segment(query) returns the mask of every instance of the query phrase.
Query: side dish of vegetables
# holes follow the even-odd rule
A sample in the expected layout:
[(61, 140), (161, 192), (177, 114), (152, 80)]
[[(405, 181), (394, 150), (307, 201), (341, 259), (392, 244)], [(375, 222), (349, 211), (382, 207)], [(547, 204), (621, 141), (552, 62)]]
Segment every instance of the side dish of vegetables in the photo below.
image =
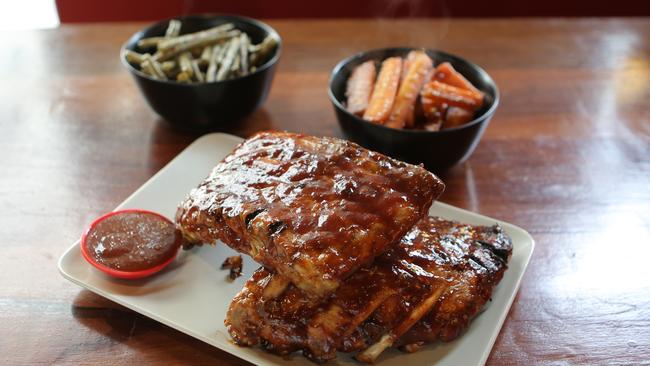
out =
[(416, 50), (409, 53), (405, 58), (391, 57), (381, 61), (379, 68), (375, 60), (369, 60), (357, 66), (352, 72), (347, 82), (346, 93), (347, 100), (346, 107), (348, 111), (368, 121), (397, 129), (416, 129), (432, 131), (455, 127), (471, 121), (484, 102), (484, 94), (458, 72), (446, 61), (434, 67), (432, 59), (423, 51)]
[(170, 20), (164, 36), (145, 38), (137, 42), (137, 51), (125, 50), (124, 56), (129, 63), (154, 79), (175, 81), (183, 83), (195, 83), (220, 81), (243, 76), (253, 72), (267, 60), (277, 46), (277, 39), (271, 36), (266, 37), (260, 44), (252, 44), (250, 37), (244, 32), (236, 28), (234, 24), (228, 23), (193, 33), (181, 34), (182, 24), (180, 20)]

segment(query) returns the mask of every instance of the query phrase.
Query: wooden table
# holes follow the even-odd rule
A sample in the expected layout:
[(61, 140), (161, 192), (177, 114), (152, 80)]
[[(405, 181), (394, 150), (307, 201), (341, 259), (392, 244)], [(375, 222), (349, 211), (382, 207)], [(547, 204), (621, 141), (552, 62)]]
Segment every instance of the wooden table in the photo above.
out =
[[(443, 176), (448, 188), (441, 201), (514, 223), (530, 231), (538, 244), (517, 297), (487, 364), (650, 364), (650, 19), (528, 19), (524, 20), (465, 20), (271, 21), (285, 40), (285, 50), (270, 97), (264, 107), (241, 123), (234, 133), (244, 137), (260, 129), (284, 129), (320, 135), (341, 135), (325, 91), (329, 73), (337, 61), (359, 50), (392, 45), (413, 45), (438, 48), (465, 56), (482, 66), (497, 80), (503, 101), (473, 157)], [(113, 208), (199, 135), (173, 131), (150, 110), (118, 60), (119, 46), (143, 24), (64, 25), (58, 30), (0, 33), (0, 190), (2, 249), (0, 260), (0, 353), (7, 364), (155, 364), (244, 364), (240, 360), (192, 338), (125, 309), (66, 281), (57, 272), (57, 260), (93, 218)]]

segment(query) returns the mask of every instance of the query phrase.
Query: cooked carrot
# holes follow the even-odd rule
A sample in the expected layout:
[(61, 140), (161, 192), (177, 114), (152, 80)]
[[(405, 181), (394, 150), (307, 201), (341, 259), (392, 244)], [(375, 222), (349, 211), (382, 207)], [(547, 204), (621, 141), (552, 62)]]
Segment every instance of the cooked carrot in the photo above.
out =
[(402, 71), (400, 79), (400, 83), (403, 81), (407, 74), (411, 63), (420, 51), (410, 51), (404, 59), (403, 57)]
[[(406, 77), (413, 59), (413, 55), (415, 51), (411, 51), (403, 60), (402, 72), (400, 78), (400, 84), (401, 86), (404, 81)], [(414, 120), (414, 116), (415, 112), (413, 114), (407, 115), (407, 120), (406, 124), (412, 123)], [(398, 92), (399, 94), (399, 89)]]
[(437, 66), (431, 78), (432, 82), (434, 80), (463, 89), (469, 90), (478, 94), (484, 94), (479, 90), (461, 74), (457, 72), (449, 62), (444, 62)]
[(364, 119), (377, 123), (382, 124), (388, 119), (394, 103), (396, 94), (399, 84), (402, 66), (402, 59), (398, 57), (392, 57), (384, 60), (367, 108), (363, 116)]
[(474, 111), (481, 107), (483, 100), (483, 95), (475, 93), (471, 91), (435, 81), (431, 81), (422, 89), (422, 102), (425, 112), (425, 113), (430, 112), (432, 108), (440, 111), (445, 110), (449, 106), (455, 106)]
[(443, 124), (443, 128), (449, 128), (459, 126), (468, 122), (472, 120), (474, 116), (473, 112), (463, 108), (455, 107), (449, 107), (446, 112), (445, 119)]
[[(416, 98), (414, 109), (414, 113), (408, 113), (406, 118), (405, 125), (413, 127), (417, 121), (424, 121), (425, 117), (420, 98)], [(403, 81), (408, 71), (411, 61), (422, 51), (411, 51), (404, 60), (403, 65), (403, 70), (400, 83)], [(425, 76), (425, 81), (430, 79), (430, 75), (431, 75), (433, 71), (433, 67), (430, 68), (429, 75)]]
[(414, 123), (414, 110), (417, 98), (425, 82), (426, 77), (432, 68), (432, 61), (428, 55), (421, 51), (416, 51), (409, 61), (409, 68), (399, 88), (392, 111), (388, 120), (385, 126), (395, 128), (412, 127)]
[(420, 100), (420, 107), (424, 116), (424, 123), (432, 123), (441, 124), (444, 116), (446, 112), (447, 105), (438, 105), (434, 103), (437, 101), (430, 98), (425, 97), (423, 93), (421, 92), (419, 100)]
[(347, 98), (347, 109), (352, 113), (359, 116), (362, 116), (367, 108), (374, 85), (376, 76), (376, 69), (374, 61), (370, 60), (358, 65), (353, 71), (347, 82), (346, 94)]

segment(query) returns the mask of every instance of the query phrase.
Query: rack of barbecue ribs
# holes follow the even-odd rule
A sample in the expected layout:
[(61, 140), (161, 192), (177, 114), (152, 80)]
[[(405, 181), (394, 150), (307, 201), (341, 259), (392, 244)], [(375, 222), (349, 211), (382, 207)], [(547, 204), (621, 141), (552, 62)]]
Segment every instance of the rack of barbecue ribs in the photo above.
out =
[(512, 252), (512, 242), (499, 226), (473, 226), (428, 216), (419, 222), (396, 245), (377, 258), (371, 266), (360, 269), (344, 281), (335, 292), (325, 299), (311, 297), (299, 288), (286, 282), (282, 277), (263, 268), (258, 269), (231, 303), (225, 322), (229, 332), (237, 344), (245, 346), (260, 345), (269, 351), (284, 355), (300, 350), (313, 361), (322, 362), (336, 357), (336, 352), (358, 352), (355, 357), (362, 362), (373, 362), (384, 349), (394, 346), (408, 352), (413, 352), (426, 343), (438, 340), (449, 341), (459, 336), (489, 300), (493, 289), (501, 280)]
[(430, 205), (444, 191), (444, 184), (434, 175), (421, 167), (404, 163), (365, 149), (353, 143), (333, 138), (322, 138), (283, 132), (262, 132), (245, 141), (213, 169), (208, 178), (192, 191), (179, 208), (176, 218), (179, 229), (191, 244), (213, 244), (219, 240), (236, 250), (250, 255), (254, 260), (311, 296), (323, 297), (336, 290), (341, 282), (358, 270), (371, 264), (375, 258), (397, 243), (420, 219), (427, 215)]

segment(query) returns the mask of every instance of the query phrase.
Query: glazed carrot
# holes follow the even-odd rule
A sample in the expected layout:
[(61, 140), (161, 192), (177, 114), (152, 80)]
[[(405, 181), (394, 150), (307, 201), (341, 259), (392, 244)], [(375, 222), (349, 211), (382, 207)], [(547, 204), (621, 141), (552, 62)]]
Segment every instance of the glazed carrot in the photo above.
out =
[(449, 106), (459, 107), (473, 111), (481, 107), (483, 100), (483, 95), (475, 93), (471, 91), (435, 81), (431, 81), (422, 89), (422, 102), (425, 113), (429, 113), (434, 109), (441, 111), (445, 110)]
[(479, 90), (461, 74), (457, 72), (449, 62), (444, 62), (437, 66), (433, 74), (432, 73), (431, 81), (438, 81), (450, 85), (463, 89), (469, 90), (478, 94), (482, 95), (483, 93)]
[(392, 57), (382, 61), (382, 66), (369, 102), (368, 106), (362, 118), (376, 123), (383, 124), (388, 118), (392, 109), (399, 84), (402, 67), (402, 59), (398, 57)]
[(446, 111), (447, 105), (438, 105), (434, 104), (435, 101), (431, 98), (427, 98), (421, 93), (419, 100), (420, 100), (420, 104), (421, 112), (424, 117), (424, 124), (432, 123), (435, 124), (442, 125), (443, 118)]
[[(408, 113), (405, 121), (405, 125), (408, 126), (413, 127), (416, 121), (421, 121), (425, 119), (420, 98), (416, 98), (414, 109), (414, 113)], [(400, 85), (405, 78), (411, 63), (413, 60), (422, 51), (411, 51), (404, 60), (403, 67)], [(431, 68), (428, 75), (425, 78), (425, 80), (429, 80), (431, 75), (433, 71), (433, 68)]]
[[(403, 60), (402, 72), (400, 78), (400, 84), (401, 86), (403, 82), (406, 77), (407, 74), (413, 59), (413, 56), (415, 51), (411, 51)], [(413, 124), (414, 122), (415, 116), (414, 118), (415, 113), (407, 115), (407, 118), (406, 125)]]
[(414, 120), (413, 116), (416, 100), (425, 82), (426, 77), (432, 68), (432, 61), (428, 55), (421, 51), (415, 51), (409, 60), (409, 68), (399, 88), (392, 111), (388, 120), (385, 126), (395, 128), (412, 127)]
[(352, 113), (359, 116), (362, 116), (367, 108), (374, 85), (376, 76), (376, 69), (374, 61), (370, 60), (363, 63), (355, 68), (347, 82), (346, 94), (347, 98), (347, 109)]
[(466, 123), (472, 120), (474, 116), (473, 112), (463, 108), (455, 107), (449, 107), (446, 112), (445, 119), (443, 125), (444, 128), (449, 128), (461, 125)]
[(403, 81), (407, 74), (411, 63), (420, 51), (410, 51), (404, 59), (403, 57), (402, 70), (402, 71), (400, 79), (400, 83)]

